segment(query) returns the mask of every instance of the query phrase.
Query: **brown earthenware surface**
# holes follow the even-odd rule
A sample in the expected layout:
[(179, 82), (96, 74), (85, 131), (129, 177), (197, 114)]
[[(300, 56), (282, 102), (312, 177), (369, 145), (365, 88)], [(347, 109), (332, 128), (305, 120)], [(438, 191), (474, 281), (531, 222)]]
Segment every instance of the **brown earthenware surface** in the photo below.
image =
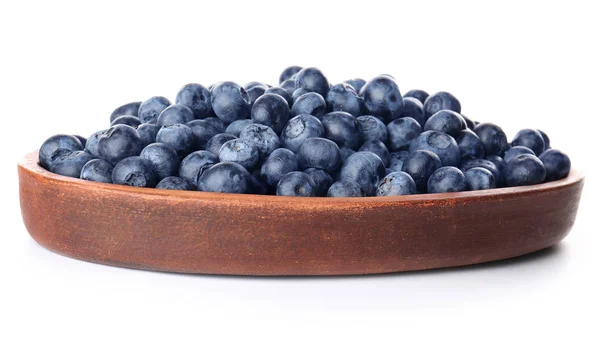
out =
[(304, 198), (158, 190), (97, 183), (52, 174), (39, 166), (37, 151), (27, 155), (18, 166), (22, 215), (27, 230), (38, 243), (54, 252), (78, 259), (104, 264), (142, 269), (187, 273), (251, 275), (339, 275), (396, 272), (466, 265), (515, 257), (554, 245), (566, 236), (574, 223), (583, 186), (583, 176), (574, 171), (564, 180), (534, 186), (445, 194), (358, 198)]

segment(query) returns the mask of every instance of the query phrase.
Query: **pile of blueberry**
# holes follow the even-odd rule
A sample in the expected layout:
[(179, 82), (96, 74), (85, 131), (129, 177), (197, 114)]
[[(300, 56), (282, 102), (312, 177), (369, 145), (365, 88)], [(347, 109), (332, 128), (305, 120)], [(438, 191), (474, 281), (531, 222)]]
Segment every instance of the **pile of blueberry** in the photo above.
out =
[(228, 81), (217, 83), (206, 88), (198, 84), (187, 84), (178, 92), (174, 105), (165, 97), (153, 97), (143, 102), (133, 102), (117, 108), (110, 116), (111, 126), (95, 133), (87, 139), (70, 135), (56, 135), (45, 141), (39, 151), (39, 163), (51, 172), (92, 181), (165, 189), (302, 196), (356, 197), (453, 192), (531, 185), (565, 178), (571, 169), (568, 155), (550, 147), (548, 136), (540, 130), (524, 129), (509, 144), (503, 130), (497, 125), (472, 121), (461, 113), (461, 103), (449, 92), (428, 93), (413, 89), (402, 96), (394, 77), (382, 75), (367, 81), (355, 78), (332, 86), (319, 69), (293, 66), (283, 70), (276, 87), (254, 81), (243, 86)]

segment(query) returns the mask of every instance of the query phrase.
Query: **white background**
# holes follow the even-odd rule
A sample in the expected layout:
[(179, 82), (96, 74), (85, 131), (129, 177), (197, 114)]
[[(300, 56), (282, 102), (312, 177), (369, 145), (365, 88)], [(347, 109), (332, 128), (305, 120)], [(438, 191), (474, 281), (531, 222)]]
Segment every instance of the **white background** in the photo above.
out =
[[(564, 336), (575, 339), (598, 338), (599, 266), (598, 180), (597, 175), (600, 72), (598, 11), (591, 2), (501, 2), (501, 6), (483, 2), (407, 2), (353, 1), (238, 2), (217, 0), (209, 2), (125, 2), (3, 1), (0, 5), (0, 94), (3, 122), (1, 137), (0, 314), (0, 338), (118, 339), (179, 339), (197, 337), (325, 338), (514, 338)], [(162, 94), (173, 100), (180, 86), (191, 81), (208, 85), (218, 80), (277, 82), (280, 71), (290, 64), (320, 67), (333, 83), (354, 77), (368, 78), (384, 72), (395, 76), (403, 92), (413, 88), (450, 91), (462, 101), (463, 113), (476, 120), (497, 122), (511, 138), (519, 128), (541, 128), (550, 135), (553, 146), (570, 154), (575, 168), (586, 171), (587, 179), (578, 219), (571, 234), (557, 248), (521, 259), (458, 269), (364, 277), (320, 278), (243, 278), (166, 274), (100, 266), (58, 256), (37, 245), (26, 233), (19, 212), (16, 163), (24, 154), (40, 146), (44, 139), (56, 133), (77, 133), (86, 136), (108, 125), (108, 116), (118, 105)]]

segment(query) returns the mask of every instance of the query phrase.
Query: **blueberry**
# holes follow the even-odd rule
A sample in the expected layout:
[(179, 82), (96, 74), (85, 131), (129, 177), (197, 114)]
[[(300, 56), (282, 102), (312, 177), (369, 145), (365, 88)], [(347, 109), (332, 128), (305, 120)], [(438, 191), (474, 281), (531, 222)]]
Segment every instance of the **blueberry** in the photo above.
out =
[(329, 113), (323, 116), (321, 120), (325, 131), (325, 137), (335, 142), (341, 147), (347, 147), (356, 150), (362, 145), (362, 127), (356, 118), (348, 113), (339, 111)]
[(341, 169), (340, 178), (343, 181), (349, 181), (356, 182), (367, 196), (373, 196), (377, 185), (381, 179), (385, 177), (385, 167), (379, 156), (378, 156), (371, 152), (360, 151), (352, 155), (346, 160)]
[(560, 151), (555, 149), (549, 149), (541, 154), (539, 158), (542, 162), (546, 170), (546, 181), (555, 181), (567, 177), (570, 171), (571, 167), (571, 162), (568, 156)]
[(303, 95), (309, 93), (315, 93), (317, 92), (312, 92), (307, 89), (303, 88), (300, 88), (293, 91), (292, 96), (293, 102), (295, 102)]
[(265, 94), (276, 94), (281, 96), (285, 99), (288, 104), (289, 107), (291, 108), (294, 102), (292, 95), (286, 90), (284, 88), (280, 87), (270, 87), (272, 88), (268, 88), (265, 92)]
[[(485, 160), (489, 161), (495, 165), (500, 174), (502, 174), (506, 165), (506, 163), (502, 157), (495, 155), (491, 155), (486, 157), (485, 156)], [(498, 182), (499, 178), (495, 178), (496, 180), (496, 184), (497, 186), (501, 186), (504, 184)], [(501, 180), (503, 180), (502, 177)]]
[(100, 157), (113, 165), (128, 157), (139, 155), (143, 147), (141, 139), (139, 135), (135, 129), (126, 125), (114, 125), (101, 134), (98, 140), (98, 152)]
[(494, 155), (503, 156), (504, 153), (509, 147), (506, 136), (502, 129), (498, 126), (494, 124), (488, 123), (483, 123), (478, 125), (477, 125), (473, 131), (477, 134), (484, 146), (487, 155)]
[(83, 149), (83, 146), (79, 140), (75, 137), (71, 135), (54, 135), (46, 140), (42, 145), (39, 151), (39, 162), (44, 168), (49, 169), (51, 158), (54, 152), (59, 149), (65, 149), (69, 151), (78, 151)]
[(289, 79), (282, 82), (280, 83), (279, 87), (280, 87), (287, 91), (290, 95), (296, 90), (295, 85), (295, 80)]
[(167, 144), (174, 148), (178, 155), (182, 158), (188, 154), (193, 151), (194, 135), (191, 128), (183, 124), (174, 124), (162, 127), (157, 134), (156, 139), (157, 142)]
[(409, 195), (417, 193), (415, 183), (411, 176), (404, 172), (392, 172), (384, 177), (380, 182), (377, 188), (376, 192), (376, 196), (392, 196)]
[(380, 157), (386, 167), (390, 164), (390, 154), (387, 148), (384, 143), (378, 140), (369, 140), (364, 143), (358, 151), (369, 151), (375, 154)]
[(206, 146), (206, 150), (216, 155), (218, 155), (221, 147), (225, 142), (238, 138), (239, 137), (225, 133), (219, 133), (211, 138), (207, 143)]
[(261, 86), (265, 88), (268, 88), (268, 86), (264, 83), (256, 81), (251, 81), (243, 85), (243, 88), (247, 91), (253, 87), (257, 86)]
[(157, 119), (160, 113), (169, 106), (171, 105), (170, 101), (166, 98), (161, 96), (154, 96), (140, 104), (138, 111), (138, 117), (142, 123), (157, 123)]
[(507, 150), (504, 156), (504, 161), (507, 163), (513, 158), (517, 156), (522, 154), (526, 154), (535, 155), (535, 153), (530, 149), (526, 147), (522, 146), (514, 146)]
[(240, 133), (239, 138), (247, 140), (253, 142), (257, 146), (259, 154), (260, 159), (266, 159), (273, 151), (281, 146), (281, 142), (279, 137), (270, 127), (260, 124), (254, 124), (254, 123), (245, 127)]
[(417, 100), (421, 103), (423, 104), (425, 101), (429, 96), (430, 95), (426, 92), (422, 90), (414, 89), (415, 90), (411, 90), (405, 93), (404, 98), (411, 97), (409, 98), (413, 98)]
[(444, 133), (436, 131), (425, 131), (413, 140), (410, 145), (409, 151), (414, 152), (418, 150), (424, 150), (433, 152), (439, 157), (442, 163), (442, 166), (458, 166), (460, 162), (460, 150), (454, 138)]
[(112, 176), (113, 166), (109, 163), (103, 160), (99, 159), (93, 159), (88, 162), (82, 167), (80, 177), (82, 179), (97, 182), (108, 183), (112, 183)]
[(239, 138), (227, 142), (222, 145), (219, 154), (219, 160), (222, 162), (235, 162), (249, 169), (253, 168), (259, 161), (259, 151), (256, 143), (249, 140)]
[(364, 193), (361, 188), (357, 183), (349, 181), (339, 181), (332, 184), (328, 190), (327, 195), (329, 197), (365, 197)]
[(193, 111), (194, 119), (202, 119), (213, 115), (210, 90), (199, 84), (190, 83), (183, 86), (178, 93), (176, 97), (176, 104), (184, 105)]
[(281, 83), (289, 79), (293, 76), (297, 74), (301, 69), (302, 71), (302, 67), (298, 66), (290, 66), (286, 68), (285, 68), (280, 75), (279, 79), (279, 83)]
[(141, 102), (130, 102), (132, 103), (125, 104), (115, 109), (110, 116), (110, 120), (111, 124), (116, 118), (123, 116), (138, 116), (138, 113)]
[(329, 187), (333, 184), (334, 180), (329, 173), (321, 169), (309, 168), (303, 171), (308, 174), (315, 184), (316, 196), (326, 196)]
[(388, 137), (388, 145), (391, 151), (398, 151), (406, 148), (410, 146), (412, 141), (419, 136), (422, 130), (420, 125), (415, 119), (408, 117), (403, 118), (399, 118), (394, 120), (387, 125)]
[(410, 156), (410, 152), (406, 151), (402, 151), (394, 152), (390, 153), (390, 161), (389, 168), (393, 171), (391, 172), (398, 171), (402, 171), (402, 167), (404, 163), (409, 156)]
[(184, 124), (194, 120), (194, 114), (190, 108), (184, 105), (178, 104), (174, 104), (164, 109), (160, 114), (157, 119), (157, 124), (161, 126), (171, 125), (176, 124)]
[(253, 106), (257, 99), (263, 95), (266, 91), (268, 89), (266, 85), (256, 85), (249, 88), (244, 87), (250, 99), (250, 103), (252, 107)]
[(327, 94), (326, 101), (328, 111), (342, 111), (347, 112), (357, 117), (363, 114), (366, 110), (364, 102), (362, 98), (358, 96), (353, 87), (347, 84), (341, 83), (332, 86)]
[(268, 186), (275, 187), (282, 177), (288, 173), (293, 171), (297, 171), (299, 168), (298, 160), (295, 154), (291, 151), (285, 148), (281, 148), (273, 151), (263, 163), (260, 172), (261, 177)]
[(324, 170), (330, 173), (333, 173), (338, 170), (342, 163), (340, 151), (337, 145), (332, 141), (322, 138), (308, 138), (302, 142), (297, 153), (300, 169), (315, 168)]
[(342, 147), (341, 149), (340, 147), (340, 152), (341, 156), (342, 164), (346, 161), (348, 157), (349, 157), (353, 154), (357, 152), (356, 151), (346, 147)]
[(198, 190), (209, 192), (234, 193), (243, 194), (250, 193), (252, 188), (251, 183), (251, 175), (244, 167), (237, 163), (229, 162), (222, 162), (211, 167), (202, 174), (198, 182)]
[(533, 185), (543, 183), (546, 175), (546, 170), (544, 165), (540, 159), (533, 155), (523, 154), (513, 158), (509, 163), (508, 161), (504, 171), (505, 182), (507, 186), (511, 187)]
[(321, 122), (316, 117), (306, 114), (302, 114), (292, 118), (288, 121), (281, 134), (281, 140), (284, 146), (293, 152), (297, 152), (303, 141), (309, 138), (316, 137), (323, 137), (324, 133), (324, 128)]
[(515, 137), (512, 142), (512, 146), (523, 146), (528, 148), (532, 150), (536, 155), (540, 155), (546, 149), (545, 144), (543, 137), (537, 130), (529, 129), (524, 129), (519, 131)]
[(198, 187), (198, 182), (201, 175), (207, 170), (219, 162), (219, 157), (208, 151), (203, 150), (201, 151), (196, 151), (191, 153), (183, 159), (180, 165), (179, 170), (179, 177), (182, 178)]
[(294, 171), (287, 174), (281, 178), (277, 185), (276, 196), (289, 196), (308, 197), (312, 197), (316, 196), (315, 184), (309, 175), (303, 172), (298, 171)]
[(461, 159), (483, 158), (485, 155), (485, 148), (483, 144), (477, 135), (473, 132), (471, 130), (465, 129), (456, 134), (455, 139), (458, 145), (460, 151), (460, 155)]
[(360, 78), (356, 78), (348, 80), (347, 80), (342, 83), (345, 83), (351, 85), (354, 89), (356, 93), (359, 93), (362, 88), (366, 83), (366, 81)]
[(544, 140), (545, 150), (547, 150), (551, 148), (550, 144), (550, 140), (547, 134), (541, 130), (538, 129), (537, 131), (539, 132), (543, 139)]
[(243, 119), (241, 120), (237, 120), (228, 125), (225, 131), (225, 133), (226, 133), (239, 137), (240, 134), (243, 129), (247, 126), (254, 123), (251, 119)]
[(388, 133), (386, 125), (379, 119), (373, 116), (368, 115), (364, 115), (357, 118), (362, 128), (362, 137), (364, 141), (373, 140), (378, 140), (386, 144), (388, 140)]
[(79, 135), (72, 135), (79, 140), (83, 147), (84, 145), (84, 148), (87, 142), (87, 138), (84, 137)]
[(327, 105), (324, 99), (320, 94), (314, 92), (310, 92), (302, 95), (294, 101), (291, 111), (291, 115), (294, 116), (305, 114), (314, 116), (321, 119), (327, 111)]
[(295, 89), (303, 88), (309, 91), (318, 93), (324, 97), (326, 96), (329, 89), (329, 83), (327, 79), (319, 69), (311, 67), (301, 69), (296, 75), (295, 84)]
[(192, 190), (194, 189), (192, 185), (187, 181), (181, 178), (174, 176), (163, 178), (156, 186), (157, 189), (176, 190)]
[(402, 111), (401, 116), (405, 117), (409, 117), (414, 118), (422, 127), (426, 123), (427, 119), (426, 115), (423, 111), (423, 106), (421, 102), (414, 98), (410, 97), (403, 98), (404, 104)]
[(81, 172), (85, 164), (93, 159), (93, 156), (84, 151), (78, 150), (73, 151), (68, 149), (57, 149), (52, 154), (50, 158), (48, 170), (57, 174), (76, 178), (80, 178)]
[(206, 148), (208, 141), (214, 136), (225, 131), (221, 127), (211, 123), (205, 119), (196, 119), (198, 120), (193, 120), (185, 124), (191, 131), (193, 136), (192, 149), (195, 150), (200, 150)]
[(415, 183), (417, 192), (420, 193), (426, 193), (427, 191), (428, 181), (431, 175), (438, 169), (442, 167), (442, 163), (439, 157), (434, 152), (423, 150), (417, 150), (408, 156), (403, 163), (401, 170), (402, 171), (410, 175), (413, 179)]
[(460, 166), (463, 172), (475, 167), (479, 167), (484, 168), (488, 170), (493, 174), (495, 181), (496, 186), (499, 187), (503, 186), (505, 182), (503, 172), (499, 170), (494, 163), (485, 159), (468, 159), (463, 161)]
[(451, 94), (447, 92), (442, 91), (429, 96), (423, 104), (423, 110), (427, 119), (436, 113), (441, 110), (450, 110), (460, 114), (461, 110), (461, 105), (457, 98)]
[(261, 195), (274, 194), (274, 191), (270, 189), (260, 176), (260, 170), (259, 168), (255, 168), (251, 175), (250, 180), (250, 187), (249, 192), (253, 194)]
[(174, 149), (169, 145), (161, 143), (152, 143), (144, 148), (140, 153), (140, 157), (146, 159), (152, 163), (156, 174), (159, 180), (167, 177), (176, 175), (179, 167), (179, 157), (175, 149)]
[(480, 167), (474, 167), (464, 172), (465, 178), (467, 185), (468, 189), (472, 191), (493, 189), (496, 188), (494, 175), (488, 170), (484, 168)]
[(236, 120), (247, 118), (249, 116), (251, 107), (251, 101), (247, 92), (236, 83), (227, 81), (215, 85), (211, 92), (211, 100), (213, 111), (215, 112), (216, 116), (226, 123), (230, 123)]
[(463, 114), (459, 114), (465, 122), (466, 124), (466, 128), (472, 130), (474, 129), (476, 125), (475, 124), (473, 121)]
[(438, 169), (431, 175), (428, 181), (427, 188), (429, 193), (441, 193), (456, 192), (467, 191), (468, 189), (465, 176), (462, 171), (455, 167), (451, 166), (446, 166)]
[(281, 132), (290, 117), (290, 110), (286, 100), (283, 97), (276, 94), (265, 94), (256, 100), (251, 111), (251, 118), (256, 123), (265, 125), (271, 127), (277, 134)]
[(152, 163), (146, 159), (138, 156), (134, 156), (123, 159), (115, 165), (112, 175), (112, 179), (113, 183), (118, 184), (140, 187), (147, 187), (151, 188), (155, 187), (158, 181), (158, 178), (156, 174)]
[(160, 130), (160, 126), (156, 124), (149, 123), (145, 123), (143, 124), (142, 124), (137, 127), (137, 131), (140, 137), (143, 146), (145, 146), (155, 142), (156, 140), (156, 136), (159, 130)]
[(227, 124), (225, 123), (217, 117), (208, 117), (204, 119), (203, 120), (203, 121), (211, 125), (221, 133), (224, 132), (227, 126)]
[(379, 76), (372, 79), (364, 85), (360, 92), (365, 102), (365, 104), (370, 114), (381, 119), (384, 123), (388, 123), (393, 120), (401, 117), (404, 104), (402, 96), (396, 83), (393, 79), (387, 76)]
[(440, 110), (429, 118), (423, 128), (424, 131), (428, 131), (430, 130), (442, 132), (454, 137), (458, 134), (461, 130), (466, 129), (466, 123), (462, 117), (458, 113), (448, 110)]
[(127, 125), (136, 128), (140, 125), (141, 125), (141, 122), (139, 118), (135, 116), (131, 116), (127, 115), (126, 116), (122, 116), (117, 118), (111, 122), (111, 126), (119, 124)]

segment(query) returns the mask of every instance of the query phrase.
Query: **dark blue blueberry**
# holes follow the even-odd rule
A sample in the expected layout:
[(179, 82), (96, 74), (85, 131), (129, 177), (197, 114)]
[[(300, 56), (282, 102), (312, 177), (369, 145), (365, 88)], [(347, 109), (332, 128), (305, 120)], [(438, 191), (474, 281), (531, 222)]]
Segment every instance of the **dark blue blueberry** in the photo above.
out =
[(504, 176), (506, 185), (509, 187), (523, 186), (539, 184), (544, 182), (546, 175), (546, 170), (544, 165), (540, 159), (533, 155), (523, 154), (513, 158), (510, 162), (508, 162), (504, 170)]
[(257, 146), (259, 153), (260, 159), (266, 159), (273, 151), (281, 146), (281, 141), (277, 134), (269, 127), (265, 125), (253, 123), (245, 127), (240, 133), (239, 138), (247, 140), (253, 142)]
[(546, 181), (555, 181), (567, 177), (570, 171), (571, 167), (571, 162), (568, 156), (560, 151), (555, 149), (549, 149), (541, 154), (539, 158), (542, 162), (546, 170)]
[(514, 146), (509, 149), (506, 152), (504, 156), (504, 161), (507, 163), (513, 158), (517, 156), (522, 154), (526, 154), (535, 155), (535, 153), (530, 149), (526, 147), (522, 146)]
[(202, 150), (193, 152), (184, 158), (180, 165), (179, 170), (179, 176), (189, 182), (197, 186), (200, 176), (207, 170), (219, 162), (219, 157), (210, 152)]
[(473, 131), (465, 129), (459, 132), (455, 137), (457, 143), (460, 151), (460, 155), (461, 159), (482, 158), (485, 156), (485, 148), (483, 144), (477, 135)]
[(251, 101), (249, 95), (242, 87), (235, 83), (227, 81), (215, 85), (211, 92), (211, 99), (213, 111), (215, 112), (216, 116), (226, 123), (230, 123), (236, 120), (243, 119), (249, 117), (251, 106)]
[(160, 96), (155, 96), (145, 101), (139, 106), (138, 113), (139, 120), (143, 123), (157, 123), (158, 117), (162, 111), (172, 104), (170, 102), (167, 98)]
[(276, 194), (278, 196), (287, 196), (308, 197), (312, 197), (316, 196), (315, 184), (309, 175), (303, 172), (297, 171), (293, 171), (283, 176), (277, 185)]
[[(485, 157), (485, 160), (489, 161), (495, 165), (500, 174), (503, 174), (506, 163), (502, 157), (495, 155), (492, 155)], [(497, 177), (496, 179), (496, 185), (500, 187), (501, 186), (503, 186), (503, 183), (499, 183), (498, 180), (499, 180)], [(501, 180), (503, 180), (503, 178), (500, 179)]]
[(293, 91), (292, 95), (293, 102), (295, 102), (303, 95), (309, 93), (315, 93), (317, 92), (312, 92), (307, 89), (303, 88), (300, 88)]
[(267, 88), (269, 87), (264, 83), (256, 81), (251, 81), (243, 85), (243, 88), (247, 90), (247, 91), (251, 88), (257, 86), (261, 86)]
[(181, 178), (174, 176), (163, 178), (156, 186), (157, 189), (176, 190), (193, 190), (194, 188), (189, 182)]
[(143, 145), (140, 136), (134, 128), (126, 125), (114, 125), (101, 134), (98, 141), (98, 152), (100, 157), (113, 165), (128, 157), (134, 156), (138, 156), (142, 149)]
[(225, 142), (238, 138), (238, 137), (230, 134), (224, 133), (219, 133), (211, 138), (207, 143), (206, 146), (206, 150), (216, 155), (218, 155), (221, 147)]
[(202, 120), (210, 124), (221, 133), (224, 132), (227, 126), (228, 125), (217, 117), (209, 117)]
[(428, 181), (433, 172), (442, 167), (442, 163), (439, 157), (434, 152), (423, 150), (419, 150), (410, 154), (403, 163), (401, 170), (411, 176), (416, 184), (417, 193), (426, 193), (427, 191)]
[(376, 187), (382, 178), (384, 178), (386, 173), (384, 164), (378, 156), (371, 152), (360, 151), (350, 156), (343, 165), (340, 174), (340, 180), (356, 182), (367, 196), (374, 196)]
[(430, 176), (427, 187), (429, 193), (441, 193), (456, 192), (467, 191), (468, 189), (465, 176), (462, 171), (455, 167), (451, 166), (446, 166), (438, 169)]
[(402, 96), (396, 83), (393, 79), (388, 76), (378, 76), (366, 83), (361, 90), (361, 94), (364, 99), (367, 108), (370, 114), (381, 119), (384, 123), (388, 123), (396, 119), (401, 117), (404, 104)]
[(340, 147), (340, 152), (341, 156), (342, 164), (346, 161), (348, 157), (357, 152), (347, 147), (342, 147), (341, 149)]
[(228, 125), (225, 131), (225, 133), (231, 134), (238, 137), (243, 129), (247, 126), (254, 123), (251, 119), (243, 119), (241, 120), (237, 120)]
[(169, 145), (161, 143), (152, 143), (144, 148), (140, 153), (140, 157), (149, 160), (152, 164), (159, 181), (160, 180), (167, 177), (176, 175), (179, 167), (179, 157), (175, 149), (174, 149)]
[(293, 171), (297, 171), (299, 168), (298, 160), (295, 154), (291, 151), (285, 148), (281, 148), (273, 151), (263, 163), (261, 167), (260, 174), (262, 179), (268, 186), (275, 187), (282, 177), (288, 173)]
[(193, 111), (194, 119), (203, 119), (213, 115), (210, 90), (199, 84), (190, 83), (183, 86), (178, 93), (176, 97), (176, 104), (184, 105)]
[(160, 130), (160, 126), (156, 124), (149, 123), (145, 123), (143, 124), (142, 124), (137, 127), (137, 131), (140, 137), (143, 146), (145, 146), (155, 142), (156, 140), (156, 136), (159, 130)]
[(65, 149), (71, 151), (75, 151), (82, 150), (83, 146), (79, 140), (75, 137), (71, 135), (55, 135), (45, 140), (40, 148), (39, 153), (39, 162), (44, 168), (49, 169), (50, 161), (53, 154), (56, 150), (61, 149)]
[(378, 140), (386, 144), (388, 140), (388, 133), (386, 125), (379, 119), (373, 116), (368, 115), (364, 115), (357, 118), (362, 128), (362, 136), (364, 141), (373, 140)]
[(244, 167), (237, 163), (229, 162), (222, 162), (213, 166), (204, 172), (201, 176), (198, 183), (198, 190), (203, 191), (210, 192), (233, 193), (244, 194), (252, 192), (251, 177), (250, 173)]
[(408, 173), (402, 172), (392, 172), (384, 177), (380, 182), (376, 190), (376, 196), (395, 196), (416, 194), (417, 192), (416, 186), (414, 181)]
[(498, 126), (494, 124), (488, 123), (484, 123), (477, 125), (473, 131), (476, 133), (483, 144), (487, 155), (494, 155), (503, 156), (505, 151), (508, 150), (509, 147), (506, 136), (502, 129)]
[(403, 118), (399, 118), (394, 120), (387, 125), (388, 137), (388, 145), (391, 151), (399, 151), (408, 148), (413, 140), (419, 136), (422, 130), (420, 124), (414, 119), (410, 117), (405, 117)]
[(159, 131), (156, 137), (156, 141), (160, 143), (164, 143), (169, 145), (174, 148), (178, 155), (182, 158), (184, 157), (194, 150), (193, 148), (194, 144), (194, 136), (193, 132), (191, 128), (183, 124), (174, 124), (172, 125), (163, 126)]
[(414, 118), (422, 127), (426, 123), (427, 119), (426, 115), (423, 111), (423, 106), (421, 102), (414, 98), (410, 97), (403, 98), (404, 104), (401, 115), (404, 117), (409, 117)]
[(260, 84), (261, 85), (256, 85), (249, 88), (244, 87), (246, 90), (250, 99), (251, 106), (253, 106), (257, 99), (263, 95), (266, 91), (268, 89), (266, 85)]
[(200, 119), (196, 120), (193, 120), (185, 124), (191, 129), (193, 137), (192, 150), (200, 150), (206, 148), (208, 141), (214, 136), (225, 131), (221, 127), (211, 123), (205, 119)]
[(469, 169), (464, 172), (466, 182), (469, 190), (473, 191), (480, 190), (485, 190), (492, 189), (496, 188), (495, 179), (494, 175), (487, 169), (480, 167), (476, 167)]
[(179, 104), (171, 105), (161, 112), (157, 119), (157, 125), (162, 126), (177, 124), (185, 124), (193, 120), (194, 120), (194, 114), (190, 108), (184, 105)]
[(291, 95), (296, 90), (295, 85), (295, 80), (289, 79), (282, 82), (280, 83), (279, 87), (283, 88), (285, 90)]
[(436, 131), (425, 131), (411, 141), (409, 150), (411, 153), (420, 150), (430, 151), (436, 154), (442, 162), (442, 166), (458, 166), (460, 162), (460, 150), (454, 138), (444, 133)]
[(337, 181), (330, 186), (327, 193), (327, 197), (364, 197), (365, 195), (361, 188), (357, 183), (349, 181)]
[(110, 120), (111, 124), (116, 118), (123, 116), (136, 116), (137, 118), (138, 114), (139, 108), (142, 102), (133, 102), (126, 104), (119, 107), (114, 110), (110, 116)]
[(300, 146), (297, 153), (300, 168), (304, 170), (308, 168), (316, 168), (324, 170), (330, 173), (336, 172), (342, 164), (340, 150), (334, 142), (324, 138), (307, 138)]
[(320, 121), (316, 117), (305, 114), (301, 114), (290, 119), (284, 128), (281, 134), (281, 140), (284, 146), (293, 152), (297, 152), (303, 141), (309, 138), (316, 137), (323, 137), (324, 133), (324, 128)]
[(308, 67), (301, 70), (296, 74), (295, 85), (295, 89), (303, 88), (311, 92), (316, 92), (325, 97), (329, 89), (329, 83), (327, 79), (323, 74), (318, 68)]
[(369, 151), (375, 154), (380, 157), (386, 167), (390, 164), (390, 155), (389, 151), (383, 142), (376, 140), (369, 140), (364, 143), (358, 151)]
[(423, 128), (424, 131), (428, 131), (430, 130), (442, 132), (454, 137), (462, 130), (466, 129), (466, 123), (462, 117), (457, 113), (453, 111), (447, 110), (440, 110), (434, 114), (428, 119)]
[(339, 111), (337, 112), (332, 112), (324, 115), (321, 121), (325, 131), (325, 137), (333, 141), (341, 147), (347, 147), (356, 150), (362, 145), (362, 129), (361, 125), (356, 118), (348, 113)]
[(404, 163), (408, 158), (410, 154), (410, 152), (406, 151), (402, 151), (394, 152), (390, 153), (390, 162), (389, 167), (392, 171), (402, 171), (402, 167)]
[(417, 99), (422, 105), (430, 95), (426, 92), (422, 90), (414, 89), (415, 90), (411, 90), (405, 93), (404, 98), (406, 98), (408, 97)]
[(314, 92), (310, 92), (304, 94), (295, 100), (291, 110), (291, 115), (294, 116), (305, 114), (314, 116), (320, 119), (324, 116), (327, 111), (327, 105), (324, 99), (320, 94)]
[(87, 142), (87, 138), (84, 137), (79, 135), (72, 135), (79, 140), (83, 147), (84, 145), (84, 148)]
[(116, 118), (111, 124), (111, 126), (115, 125), (120, 124), (131, 126), (131, 127), (136, 128), (140, 125), (141, 125), (141, 122), (139, 118), (135, 116), (123, 116)]
[(85, 146), (84, 150), (92, 155), (96, 158), (100, 158), (99, 149), (99, 140), (102, 135), (106, 130), (100, 130), (89, 136), (85, 145)]
[(95, 158), (85, 151), (78, 150), (74, 151), (66, 149), (57, 149), (52, 154), (50, 158), (48, 170), (57, 174), (76, 178), (80, 178), (81, 172), (84, 165), (88, 162)]
[(447, 92), (442, 91), (429, 96), (423, 104), (423, 110), (427, 119), (436, 113), (441, 110), (450, 110), (460, 114), (461, 110), (461, 105), (457, 98), (451, 94)]
[(270, 127), (278, 134), (282, 131), (290, 116), (290, 109), (286, 101), (283, 97), (276, 94), (265, 94), (256, 100), (251, 111), (251, 118), (256, 123), (265, 125)]
[(235, 162), (249, 169), (253, 168), (259, 161), (259, 153), (258, 148), (254, 142), (244, 139), (234, 139), (223, 144), (219, 152), (219, 160), (222, 162)]
[(546, 150), (545, 143), (543, 137), (537, 130), (529, 129), (524, 129), (519, 131), (515, 137), (512, 142), (512, 146), (522, 146), (526, 147), (530, 149), (537, 155), (539, 155)]
[(112, 183), (138, 187), (147, 187), (151, 188), (155, 187), (158, 182), (158, 178), (156, 174), (152, 163), (146, 159), (138, 156), (134, 156), (123, 159), (115, 165), (112, 175)]
[(279, 83), (281, 83), (289, 79), (293, 76), (297, 74), (301, 69), (302, 71), (302, 67), (298, 66), (290, 66), (286, 68), (285, 68), (280, 75), (279, 79)]
[(342, 83), (345, 83), (351, 85), (354, 89), (356, 93), (359, 93), (362, 88), (366, 83), (366, 81), (360, 78), (356, 78), (348, 80), (347, 80)]
[(250, 193), (260, 195), (274, 194), (274, 188), (272, 191), (271, 189), (262, 179), (260, 175), (260, 168), (256, 167), (251, 174), (250, 181)]
[(97, 182), (108, 183), (112, 183), (112, 176), (113, 166), (109, 163), (103, 160), (99, 159), (93, 159), (86, 163), (81, 170), (80, 178), (86, 180)]
[(465, 122), (466, 124), (466, 128), (472, 130), (474, 129), (476, 125), (475, 124), (473, 121), (463, 114), (460, 114), (460, 115)]
[(539, 132), (543, 139), (544, 140), (545, 150), (547, 150), (551, 148), (550, 144), (550, 140), (547, 134), (543, 131), (538, 129), (537, 131)]
[(265, 94), (276, 94), (281, 96), (285, 99), (288, 104), (289, 107), (291, 108), (294, 102), (292, 95), (286, 90), (284, 88), (280, 87), (270, 87), (272, 88), (268, 88), (265, 92)]
[(316, 195), (321, 197), (326, 195), (329, 188), (333, 183), (334, 181), (329, 173), (321, 169), (310, 168), (303, 171), (308, 174), (315, 184)]
[(467, 159), (462, 162), (460, 166), (463, 172), (475, 167), (479, 167), (484, 168), (488, 170), (493, 174), (495, 181), (496, 187), (500, 187), (504, 185), (504, 175), (494, 163), (485, 159)]
[(342, 83), (334, 85), (330, 88), (326, 98), (327, 108), (329, 112), (338, 111), (342, 111), (347, 112), (357, 117), (365, 113), (366, 109), (363, 99), (359, 97), (354, 88), (347, 84)]

